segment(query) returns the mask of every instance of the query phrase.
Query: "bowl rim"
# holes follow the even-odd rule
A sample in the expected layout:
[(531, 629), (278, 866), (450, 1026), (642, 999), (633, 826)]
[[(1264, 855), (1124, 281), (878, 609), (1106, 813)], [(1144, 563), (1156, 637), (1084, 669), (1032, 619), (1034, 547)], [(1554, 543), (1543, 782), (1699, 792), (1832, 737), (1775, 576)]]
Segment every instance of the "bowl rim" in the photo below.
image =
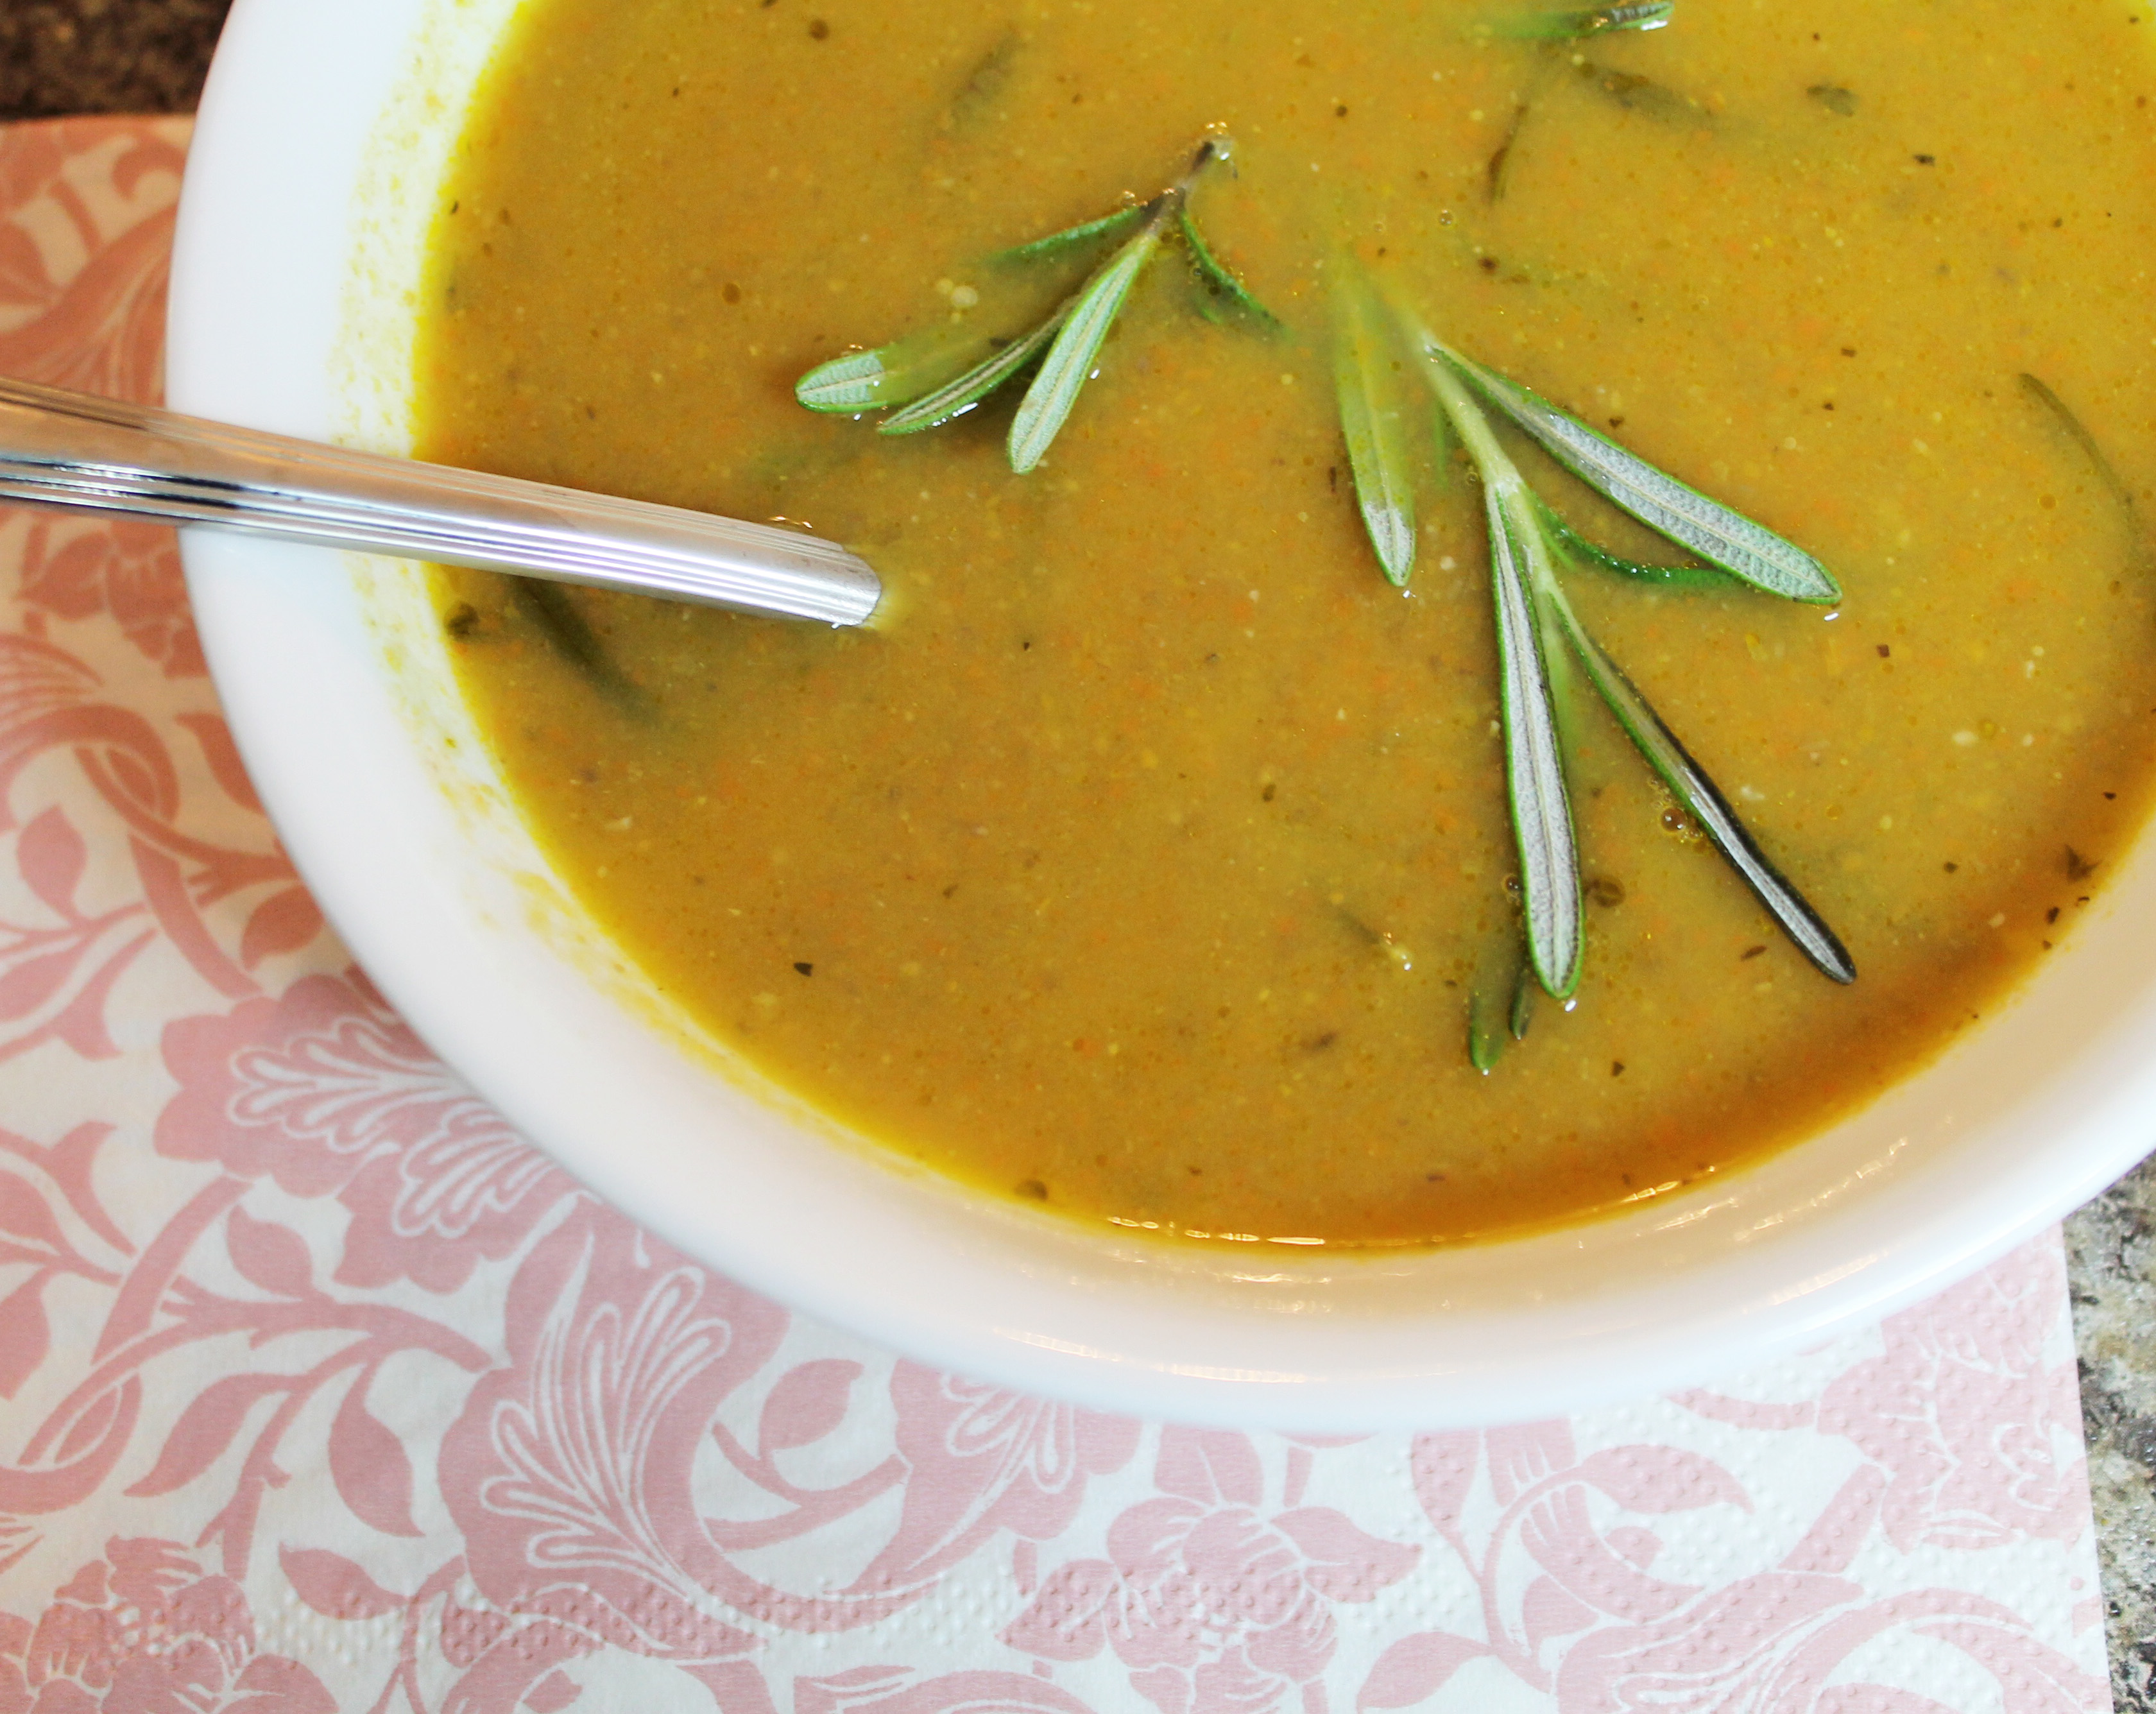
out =
[[(482, 874), (442, 786), (439, 721), (414, 723), (412, 686), (426, 676), (411, 577), (311, 550), (184, 531), (182, 548), (205, 649), (242, 754), (300, 871), (377, 986), (428, 1043), (517, 1127), (624, 1212), (754, 1289), (938, 1366), (1026, 1390), (1152, 1417), (1329, 1432), (1516, 1421), (1676, 1388), (1765, 1357), (1939, 1290), (2056, 1219), (2135, 1164), (2156, 1128), (2156, 981), (2134, 949), (2156, 943), (2156, 843), (2144, 836), (2056, 960), (1967, 1039), (1849, 1120), (1756, 1166), (1620, 1218), (1454, 1251), (1224, 1258), (1066, 1227), (853, 1149), (802, 1150), (798, 1127), (682, 1047), (680, 1031), (601, 978), (603, 945), (535, 928), (529, 854)], [(351, 398), (354, 304), (408, 313), (410, 280), (353, 283), (367, 197), (432, 195), (382, 167), (385, 135), (460, 122), (461, 100), (412, 100), (414, 78), (460, 74), (516, 1), (390, 0), (324, 8), (317, 0), (238, 0), (204, 93), (179, 217), (170, 306), (169, 394), (175, 408), (315, 438), (379, 438)]]

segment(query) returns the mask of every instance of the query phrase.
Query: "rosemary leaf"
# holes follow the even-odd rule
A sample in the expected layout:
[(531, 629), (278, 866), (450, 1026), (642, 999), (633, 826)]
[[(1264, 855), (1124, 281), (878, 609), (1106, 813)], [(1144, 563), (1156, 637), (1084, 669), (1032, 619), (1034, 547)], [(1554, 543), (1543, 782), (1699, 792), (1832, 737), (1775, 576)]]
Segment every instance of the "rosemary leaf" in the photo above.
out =
[(1670, 22), (1675, 9), (1675, 0), (1640, 0), (1640, 3), (1614, 4), (1593, 8), (1536, 13), (1502, 23), (1480, 25), (1473, 33), (1496, 39), (1532, 41), (1577, 40), (1620, 31), (1648, 31), (1663, 28)]
[(1468, 1006), (1467, 1048), (1470, 1062), (1477, 1071), (1486, 1076), (1491, 1073), (1501, 1060), (1507, 1043), (1502, 997), (1478, 987), (1471, 991)]
[(1081, 390), (1091, 375), (1096, 357), (1139, 275), (1162, 241), (1158, 218), (1118, 252), (1073, 299), (1039, 372), (1020, 403), (1009, 433), (1008, 449), (1011, 469), (1019, 475), (1031, 470), (1048, 451), (1068, 418)]
[(942, 127), (947, 131), (966, 131), (989, 116), (994, 103), (1004, 93), (1022, 52), (1023, 41), (1014, 28), (1009, 28), (977, 60), (945, 110)]
[(639, 715), (651, 711), (644, 692), (626, 675), (567, 590), (557, 583), (526, 577), (505, 578), (511, 598), (553, 649), (579, 672), (596, 690), (625, 711)]
[(1640, 74), (1603, 67), (1582, 59), (1576, 69), (1591, 87), (1624, 110), (1636, 112), (1662, 124), (1695, 129), (1712, 129), (1715, 122), (1712, 112), (1700, 102)]
[(1431, 340), (1430, 347), (1490, 403), (1522, 428), (1573, 475), (1650, 527), (1756, 588), (1794, 600), (1828, 603), (1841, 598), (1839, 584), (1815, 559), (1786, 540), (1669, 476), (1533, 392)]
[(1510, 1034), (1515, 1041), (1525, 1039), (1532, 1022), (1537, 989), (1532, 970), (1527, 960), (1521, 959), (1516, 972), (1507, 1020)]
[(2053, 389), (2033, 373), (2023, 372), (2018, 378), (2024, 390), (2050, 412), (2090, 464), (2118, 505), (2129, 534), (2131, 567), (2143, 576), (2156, 571), (2156, 540), (2144, 526), (2135, 496), (2088, 429)]
[(1450, 493), (1455, 475), (1454, 454), (1460, 444), (1442, 403), (1434, 403), (1431, 413), (1431, 446), (1435, 489), (1440, 494)]
[(1485, 189), (1487, 200), (1493, 204), (1502, 200), (1506, 192), (1509, 165), (1520, 136), (1531, 110), (1529, 104), (1523, 102), (1518, 105), (1503, 139), (1486, 165)]
[(1507, 790), (1521, 868), (1520, 878), (1529, 957), (1542, 986), (1555, 998), (1567, 998), (1578, 988), (1584, 955), (1583, 906), (1577, 851), (1560, 743), (1536, 610), (1537, 595), (1528, 585), (1545, 583), (1548, 574), (1533, 561), (1543, 550), (1532, 518), (1512, 492), (1485, 479), (1496, 615)]
[(796, 398), (802, 405), (818, 412), (850, 413), (909, 404), (972, 369), (993, 353), (991, 340), (978, 332), (947, 326), (910, 335), (880, 348), (849, 352), (808, 372), (796, 385)]
[(1202, 289), (1200, 311), (1210, 321), (1219, 321), (1229, 312), (1246, 316), (1271, 332), (1279, 331), (1283, 325), (1214, 254), (1201, 234), (1186, 205), (1179, 211), (1179, 228), (1185, 248)]
[[(1582, 724), (1577, 672), (1562, 624), (1546, 592), (1554, 581), (1548, 573), (1551, 553), (1545, 540), (1535, 543), (1544, 561), (1543, 569), (1527, 568), (1527, 584), (1537, 623), (1548, 689), (1547, 696), (1558, 735), (1561, 757), (1577, 753)], [(1532, 532), (1533, 524), (1517, 509), (1510, 513), (1517, 529), (1524, 535)], [(1535, 500), (1531, 490), (1527, 490), (1528, 501)]]
[(1069, 307), (1067, 304), (1029, 332), (1014, 341), (952, 382), (881, 422), (877, 432), (887, 435), (907, 434), (933, 428), (970, 409), (1023, 369), (1044, 348), (1064, 323)]
[(1368, 288), (1358, 280), (1343, 284), (1336, 295), (1334, 373), (1337, 406), (1356, 495), (1367, 531), (1385, 577), (1397, 587), (1408, 583), (1414, 562), (1417, 534), (1412, 468), (1392, 357), (1393, 342), (1378, 324)]
[(1554, 591), (1551, 606), (1594, 686), (1640, 752), (1690, 817), (1702, 828), (1789, 937), (1820, 972), (1838, 983), (1852, 983), (1857, 972), (1849, 954), (1827, 923), (1766, 857), (1727, 799), (1617, 664), (1584, 629), (1560, 591)]
[(1119, 233), (1147, 216), (1147, 208), (1133, 204), (1104, 217), (1065, 229), (998, 253), (987, 259), (993, 263), (1025, 263), (1048, 259)]
[(1482, 945), (1470, 978), (1466, 1012), (1468, 1055), (1471, 1064), (1486, 1075), (1494, 1070), (1510, 1040), (1523, 1040), (1531, 1019), (1537, 982), (1522, 938), (1518, 921), (1508, 911), (1502, 925)]
[(2032, 373), (2024, 372), (2017, 377), (2024, 390), (2051, 413), (2128, 516), (2133, 517), (2135, 507), (2134, 496), (2086, 426), (2049, 385)]
[(1669, 588), (1705, 591), (1727, 591), (1737, 586), (1729, 574), (1714, 567), (1700, 566), (1650, 565), (1627, 560), (1578, 533), (1539, 496), (1535, 496), (1535, 505), (1550, 543), (1568, 560)]

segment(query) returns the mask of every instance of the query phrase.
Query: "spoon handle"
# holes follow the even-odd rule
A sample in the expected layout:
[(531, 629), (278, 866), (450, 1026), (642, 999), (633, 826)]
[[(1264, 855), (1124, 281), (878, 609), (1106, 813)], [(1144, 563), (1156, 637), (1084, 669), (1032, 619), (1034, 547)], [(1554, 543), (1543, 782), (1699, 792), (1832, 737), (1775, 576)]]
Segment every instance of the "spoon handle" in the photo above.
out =
[(354, 451), (0, 377), (0, 501), (75, 509), (168, 523), (208, 526), (316, 546), (346, 548), (638, 593), (716, 607), (847, 625), (864, 624), (880, 599), (880, 582), (867, 564), (834, 544), (806, 534), (666, 506)]

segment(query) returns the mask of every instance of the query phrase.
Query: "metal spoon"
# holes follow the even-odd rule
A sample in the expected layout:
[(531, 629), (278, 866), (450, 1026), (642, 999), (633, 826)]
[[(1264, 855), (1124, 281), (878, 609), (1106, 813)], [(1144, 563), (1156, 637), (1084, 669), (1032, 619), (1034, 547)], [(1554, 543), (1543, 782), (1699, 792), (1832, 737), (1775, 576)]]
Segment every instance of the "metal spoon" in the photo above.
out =
[(880, 583), (870, 567), (836, 545), (805, 534), (665, 506), (346, 449), (0, 377), (0, 500), (237, 531), (312, 545), (341, 547), (639, 593), (711, 606), (851, 626), (866, 622), (880, 599)]

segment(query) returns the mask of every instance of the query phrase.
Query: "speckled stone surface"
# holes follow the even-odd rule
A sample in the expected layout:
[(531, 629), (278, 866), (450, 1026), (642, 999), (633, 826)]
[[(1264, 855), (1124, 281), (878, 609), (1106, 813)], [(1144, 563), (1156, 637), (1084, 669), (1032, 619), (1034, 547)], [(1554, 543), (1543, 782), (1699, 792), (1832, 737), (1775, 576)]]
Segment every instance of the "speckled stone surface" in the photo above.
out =
[[(2116, 1704), (2119, 1714), (2156, 1714), (2156, 1161), (2152, 1161), (2068, 1222), (2066, 1231)], [(229, 0), (0, 0), (0, 121), (89, 111), (179, 111), (192, 109)]]
[(229, 0), (0, 0), (0, 121), (90, 111), (177, 112), (192, 108)]
[(2114, 1696), (2118, 1714), (2151, 1714), (2156, 1705), (2156, 1162), (2150, 1162), (2070, 1219), (2066, 1230), (2086, 1426), (2107, 1611)]

